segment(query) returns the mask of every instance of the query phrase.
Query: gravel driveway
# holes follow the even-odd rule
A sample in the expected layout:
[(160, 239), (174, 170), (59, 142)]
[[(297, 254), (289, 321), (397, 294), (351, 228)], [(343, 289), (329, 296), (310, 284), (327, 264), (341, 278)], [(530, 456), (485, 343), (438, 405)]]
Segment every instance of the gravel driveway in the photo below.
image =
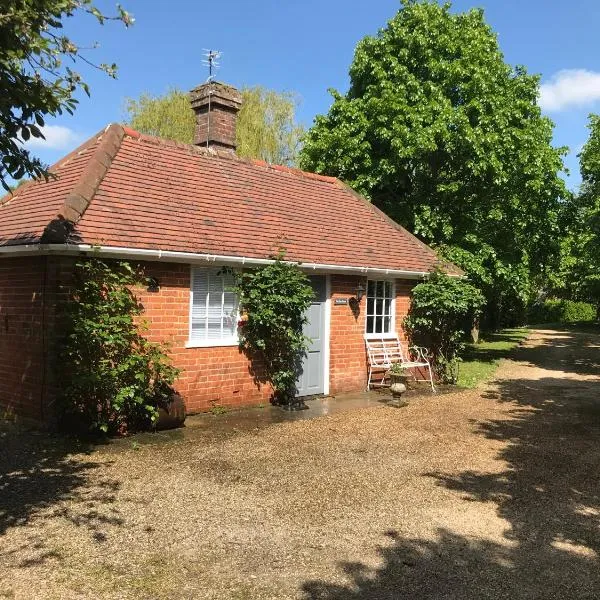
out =
[(516, 353), (514, 361), (503, 361), (495, 382), (482, 389), (414, 400), (407, 408), (375, 407), (312, 420), (278, 424), (260, 429), (191, 439), (183, 436), (162, 444), (134, 446), (130, 441), (99, 448), (73, 448), (68, 443), (42, 435), (4, 433), (0, 439), (0, 598), (85, 599), (325, 599), (329, 600), (522, 599), (600, 599), (600, 335), (537, 330)]

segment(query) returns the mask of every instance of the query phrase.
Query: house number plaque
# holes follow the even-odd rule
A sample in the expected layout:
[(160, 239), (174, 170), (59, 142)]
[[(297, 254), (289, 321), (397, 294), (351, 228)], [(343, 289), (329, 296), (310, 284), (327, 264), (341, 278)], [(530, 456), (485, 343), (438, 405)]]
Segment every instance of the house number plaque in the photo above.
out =
[(347, 305), (348, 303), (348, 299), (346, 298), (337, 298), (334, 300), (334, 304), (337, 305)]

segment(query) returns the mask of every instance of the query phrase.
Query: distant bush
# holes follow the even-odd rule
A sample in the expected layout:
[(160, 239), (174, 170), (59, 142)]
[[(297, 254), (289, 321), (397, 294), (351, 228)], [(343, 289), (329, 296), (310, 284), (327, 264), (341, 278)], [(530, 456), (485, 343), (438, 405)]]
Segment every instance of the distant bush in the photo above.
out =
[(596, 318), (596, 307), (589, 303), (585, 302), (564, 301), (563, 308), (562, 319), (565, 323), (588, 322), (593, 322)]
[(536, 304), (530, 309), (529, 318), (530, 323), (560, 323), (567, 324), (591, 322), (596, 321), (596, 310), (595, 306), (589, 303), (585, 302), (557, 299), (549, 299), (541, 303)]

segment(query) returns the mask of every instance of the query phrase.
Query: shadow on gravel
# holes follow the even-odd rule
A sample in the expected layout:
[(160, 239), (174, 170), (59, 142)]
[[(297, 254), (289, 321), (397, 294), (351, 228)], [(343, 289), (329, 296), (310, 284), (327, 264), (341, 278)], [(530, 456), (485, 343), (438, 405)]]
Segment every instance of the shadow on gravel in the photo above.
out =
[(515, 348), (511, 356), (515, 360), (528, 362), (534, 365), (549, 370), (563, 371), (567, 374), (578, 375), (594, 375), (600, 377), (600, 334), (583, 331), (553, 331), (548, 333), (543, 343), (534, 347), (522, 346)]
[(498, 457), (508, 464), (502, 473), (464, 472), (460, 474), (427, 473), (443, 486), (461, 493), (468, 502), (494, 502), (500, 516), (508, 522), (504, 543), (462, 537), (441, 528), (435, 540), (401, 538), (394, 532), (386, 533), (391, 542), (380, 547), (382, 566), (374, 571), (361, 564), (341, 564), (351, 584), (340, 585), (317, 581), (305, 583), (305, 598), (335, 600), (379, 599), (383, 600), (484, 599), (549, 599), (590, 600), (600, 598), (600, 384), (600, 378), (575, 379), (575, 375), (599, 375), (600, 336), (587, 333), (557, 332), (546, 337), (546, 343), (536, 347), (522, 347), (516, 350), (516, 358), (558, 373), (541, 379), (496, 381), (496, 390), (486, 396), (492, 400), (511, 404), (511, 412), (496, 420), (474, 423), (476, 434), (504, 442)]
[[(76, 460), (72, 454), (89, 452), (92, 447), (64, 438), (36, 432), (24, 432), (6, 426), (0, 433), (0, 537), (13, 528), (30, 528), (31, 533), (29, 550), (36, 551), (24, 566), (41, 562), (53, 556), (53, 551), (48, 549), (44, 540), (38, 534), (48, 521), (58, 518), (66, 519), (76, 526), (86, 528), (94, 540), (101, 544), (107, 537), (106, 528), (123, 524), (120, 516), (110, 508), (120, 484), (97, 474), (98, 465), (79, 456)], [(0, 549), (0, 557), (4, 556), (4, 550)]]

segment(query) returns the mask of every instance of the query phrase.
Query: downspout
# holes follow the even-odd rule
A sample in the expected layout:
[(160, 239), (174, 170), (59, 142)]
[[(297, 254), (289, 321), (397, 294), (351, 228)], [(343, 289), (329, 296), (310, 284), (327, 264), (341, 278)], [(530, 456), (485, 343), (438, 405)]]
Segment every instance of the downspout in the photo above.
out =
[(47, 366), (48, 355), (47, 348), (46, 321), (46, 301), (47, 287), (48, 265), (49, 257), (47, 254), (44, 258), (44, 265), (42, 282), (41, 305), (41, 334), (42, 356), (41, 379), (40, 402), (40, 419), (44, 424), (45, 420), (45, 396), (46, 388)]

